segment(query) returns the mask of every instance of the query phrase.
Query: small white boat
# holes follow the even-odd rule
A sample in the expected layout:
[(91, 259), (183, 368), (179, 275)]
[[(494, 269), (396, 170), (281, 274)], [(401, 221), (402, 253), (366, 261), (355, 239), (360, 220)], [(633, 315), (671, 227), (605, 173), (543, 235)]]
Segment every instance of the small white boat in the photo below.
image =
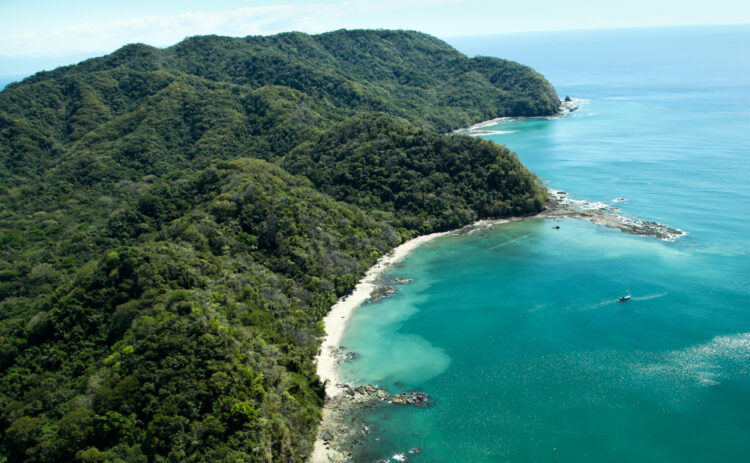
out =
[(618, 300), (618, 302), (625, 302), (631, 299), (631, 297), (630, 295), (626, 295), (624, 296), (620, 296)]

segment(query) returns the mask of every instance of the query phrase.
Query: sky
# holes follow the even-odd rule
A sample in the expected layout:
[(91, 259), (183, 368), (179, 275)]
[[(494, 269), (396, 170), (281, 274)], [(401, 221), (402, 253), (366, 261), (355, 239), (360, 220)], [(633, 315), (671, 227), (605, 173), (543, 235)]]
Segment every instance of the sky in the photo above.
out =
[(263, 35), (293, 30), (314, 33), (346, 28), (391, 28), (419, 30), (443, 38), (464, 36), (539, 31), (712, 24), (750, 24), (750, 0), (641, 0), (614, 1), (600, 0), (313, 0), (309, 1), (229, 0), (133, 0), (112, 2), (108, 0), (0, 0), (0, 76), (28, 74), (112, 52), (125, 44), (139, 42), (164, 48), (192, 35), (213, 34), (234, 36)]

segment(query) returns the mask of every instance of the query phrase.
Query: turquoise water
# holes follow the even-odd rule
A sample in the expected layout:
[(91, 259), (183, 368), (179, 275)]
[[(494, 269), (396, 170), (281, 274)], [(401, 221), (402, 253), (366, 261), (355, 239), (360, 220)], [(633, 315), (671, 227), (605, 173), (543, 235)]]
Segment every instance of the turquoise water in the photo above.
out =
[[(341, 366), (342, 376), (355, 383), (379, 383), (391, 391), (416, 390), (428, 392), (436, 403), (428, 409), (389, 406), (364, 413), (373, 430), (355, 461), (376, 461), (420, 446), (424, 453), (409, 456), (410, 461), (439, 462), (630, 461), (747, 461), (750, 450), (750, 196), (750, 26), (715, 28), (683, 28), (535, 34), (453, 40), (455, 46), (468, 54), (503, 56), (529, 64), (547, 76), (561, 94), (585, 99), (583, 107), (570, 118), (506, 121), (490, 129), (509, 132), (488, 137), (509, 147), (552, 188), (564, 189), (574, 198), (608, 202), (621, 196), (628, 200), (616, 205), (629, 215), (658, 221), (691, 233), (673, 243), (627, 235), (581, 221), (524, 220), (465, 236), (450, 236), (425, 244), (386, 276), (415, 279), (392, 298), (360, 307), (353, 317), (342, 343), (362, 356)], [(627, 291), (633, 296), (627, 304), (614, 301)]]

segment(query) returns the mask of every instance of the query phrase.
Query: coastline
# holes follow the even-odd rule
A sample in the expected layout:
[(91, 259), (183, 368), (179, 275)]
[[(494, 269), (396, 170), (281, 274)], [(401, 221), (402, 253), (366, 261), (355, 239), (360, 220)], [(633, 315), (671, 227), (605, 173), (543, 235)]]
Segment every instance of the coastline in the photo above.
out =
[(352, 293), (339, 299), (323, 320), (327, 334), (322, 343), (319, 354), (316, 358), (318, 375), (325, 386), (327, 398), (334, 397), (340, 393), (340, 389), (335, 386), (339, 383), (337, 368), (339, 360), (338, 347), (349, 319), (354, 310), (370, 298), (372, 291), (377, 287), (376, 280), (382, 273), (392, 265), (404, 259), (419, 246), (434, 239), (450, 234), (452, 232), (440, 232), (419, 236), (401, 244), (379, 259), (374, 266), (369, 269), (358, 283)]
[[(341, 382), (338, 373), (338, 366), (344, 355), (339, 345), (350, 317), (357, 308), (371, 297), (371, 293), (378, 287), (377, 280), (386, 269), (407, 257), (422, 244), (447, 235), (471, 234), (478, 230), (490, 228), (501, 224), (529, 219), (551, 220), (560, 219), (581, 219), (629, 234), (656, 238), (665, 241), (672, 241), (688, 233), (656, 222), (630, 218), (617, 213), (618, 208), (599, 202), (595, 203), (569, 198), (564, 191), (548, 189), (548, 199), (543, 210), (535, 215), (497, 219), (483, 219), (455, 230), (420, 236), (403, 243), (379, 259), (375, 265), (369, 269), (350, 294), (341, 298), (324, 318), (326, 333), (316, 360), (318, 376), (325, 385), (326, 399), (322, 412), (322, 418), (309, 463), (336, 463), (350, 461), (350, 454), (344, 450), (341, 441), (346, 439), (342, 431), (355, 425), (346, 422), (347, 415), (357, 407), (372, 406), (372, 401), (363, 395), (353, 394), (351, 386)], [(613, 202), (622, 202), (625, 198), (618, 198)]]
[[(364, 424), (347, 420), (356, 408), (376, 406), (372, 396), (355, 391), (350, 385), (341, 382), (338, 373), (338, 366), (345, 355), (339, 345), (350, 317), (357, 308), (369, 299), (374, 290), (378, 288), (377, 280), (386, 269), (404, 259), (422, 244), (443, 236), (461, 234), (469, 235), (478, 230), (490, 228), (500, 224), (530, 219), (548, 220), (569, 219), (581, 219), (629, 234), (650, 237), (671, 242), (689, 233), (655, 222), (628, 217), (620, 213), (616, 206), (600, 202), (592, 202), (570, 198), (565, 191), (547, 188), (548, 197), (543, 210), (534, 215), (509, 217), (501, 219), (483, 219), (455, 230), (420, 236), (403, 243), (383, 256), (365, 274), (350, 294), (339, 299), (324, 318), (326, 334), (316, 357), (317, 373), (325, 387), (326, 398), (318, 431), (308, 463), (338, 463), (351, 461), (351, 455), (346, 449), (347, 431), (361, 427), (367, 432)], [(484, 129), (499, 122), (516, 119), (512, 117), (503, 117), (479, 123), (467, 128), (457, 130), (451, 133), (474, 136), (505, 132)], [(583, 99), (574, 99), (562, 103), (558, 114), (547, 118), (568, 117), (588, 101)], [(613, 203), (623, 202), (626, 198), (616, 198)]]
[(422, 244), (453, 232), (439, 232), (414, 238), (398, 246), (382, 257), (369, 269), (358, 283), (352, 293), (339, 299), (323, 320), (325, 325), (326, 335), (322, 343), (316, 360), (318, 376), (325, 386), (326, 400), (322, 412), (322, 418), (309, 463), (324, 463), (345, 461), (349, 458), (347, 454), (328, 445), (322, 436), (325, 428), (341, 421), (348, 408), (354, 404), (346, 404), (349, 406), (332, 405), (346, 388), (339, 387), (338, 364), (341, 359), (339, 345), (350, 317), (356, 308), (369, 299), (372, 292), (377, 286), (376, 281), (381, 274), (392, 265), (404, 259)]
[(571, 98), (570, 100), (561, 102), (558, 114), (547, 116), (504, 116), (480, 122), (464, 128), (459, 128), (447, 134), (459, 134), (473, 136), (481, 136), (499, 134), (515, 133), (515, 130), (487, 130), (486, 127), (491, 127), (503, 122), (508, 122), (523, 119), (554, 119), (568, 117), (574, 112), (582, 108), (589, 100), (578, 98)]
[[(566, 218), (587, 220), (595, 224), (600, 225), (629, 234), (655, 238), (665, 241), (672, 242), (681, 237), (689, 234), (681, 229), (671, 227), (657, 222), (628, 217), (620, 212), (619, 208), (602, 202), (591, 202), (583, 200), (578, 200), (568, 197), (566, 192), (560, 190), (548, 189), (548, 199), (545, 210), (535, 217), (545, 219), (561, 219)], [(617, 198), (611, 201), (617, 203), (626, 201), (626, 198)]]
[(326, 398), (316, 439), (308, 463), (338, 463), (351, 461), (351, 456), (344, 448), (342, 440), (346, 440), (345, 429), (362, 426), (362, 423), (349, 423), (346, 419), (350, 412), (358, 407), (373, 407), (373, 397), (354, 391), (350, 385), (341, 382), (338, 373), (338, 366), (343, 356), (339, 346), (350, 317), (358, 307), (369, 299), (373, 291), (378, 287), (377, 280), (385, 270), (409, 256), (413, 251), (423, 244), (444, 236), (462, 234), (469, 235), (478, 230), (491, 228), (497, 225), (530, 218), (543, 218), (541, 213), (533, 216), (496, 219), (482, 219), (458, 229), (419, 236), (399, 245), (378, 260), (374, 266), (369, 269), (358, 283), (352, 293), (339, 299), (323, 320), (325, 325), (326, 334), (316, 359), (318, 377), (325, 385)]

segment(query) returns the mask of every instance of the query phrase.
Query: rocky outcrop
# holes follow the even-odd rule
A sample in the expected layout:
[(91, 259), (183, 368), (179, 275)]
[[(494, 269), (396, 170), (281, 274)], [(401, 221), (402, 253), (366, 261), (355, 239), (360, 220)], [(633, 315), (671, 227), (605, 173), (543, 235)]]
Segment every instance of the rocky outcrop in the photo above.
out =
[(410, 279), (392, 278), (394, 279), (387, 280), (385, 285), (379, 285), (375, 287), (372, 291), (370, 295), (370, 301), (374, 303), (379, 301), (385, 298), (390, 297), (397, 293), (399, 291), (391, 285), (405, 285), (414, 281)]
[[(538, 217), (551, 219), (568, 218), (582, 219), (627, 233), (637, 235), (653, 237), (667, 241), (672, 241), (688, 233), (657, 222), (628, 217), (620, 213), (618, 209), (604, 203), (572, 199), (565, 192), (550, 189), (545, 209)], [(625, 198), (618, 198), (613, 202), (622, 202)]]
[(336, 347), (330, 346), (329, 351), (331, 356), (337, 364), (341, 363), (343, 361), (352, 361), (359, 358), (360, 354), (352, 351), (348, 352), (347, 346), (340, 346)]
[(386, 281), (387, 285), (405, 285), (413, 282), (415, 280), (411, 279), (408, 279), (394, 278)]
[(402, 405), (412, 405), (420, 407), (426, 407), (430, 405), (430, 399), (428, 394), (420, 392), (405, 392), (400, 394), (394, 395), (391, 399), (392, 403)]
[(561, 103), (559, 110), (559, 116), (567, 116), (571, 113), (577, 111), (581, 106), (582, 101), (578, 99), (573, 99), (569, 97), (565, 97), (567, 98)]
[(391, 296), (397, 292), (396, 288), (389, 286), (382, 285), (377, 287), (370, 293), (370, 301), (374, 303)]
[[(328, 457), (331, 462), (352, 462), (352, 456), (364, 443), (371, 430), (367, 423), (357, 417), (361, 415), (356, 411), (370, 408), (396, 406), (405, 406), (426, 407), (432, 405), (428, 394), (421, 392), (407, 392), (391, 395), (382, 386), (374, 385), (367, 385), (353, 386), (344, 383), (340, 383), (335, 386), (342, 392), (327, 399), (324, 411), (325, 416), (318, 435), (325, 445)], [(421, 448), (414, 447), (407, 454), (417, 454), (422, 452)], [(399, 454), (406, 456), (407, 452)]]

